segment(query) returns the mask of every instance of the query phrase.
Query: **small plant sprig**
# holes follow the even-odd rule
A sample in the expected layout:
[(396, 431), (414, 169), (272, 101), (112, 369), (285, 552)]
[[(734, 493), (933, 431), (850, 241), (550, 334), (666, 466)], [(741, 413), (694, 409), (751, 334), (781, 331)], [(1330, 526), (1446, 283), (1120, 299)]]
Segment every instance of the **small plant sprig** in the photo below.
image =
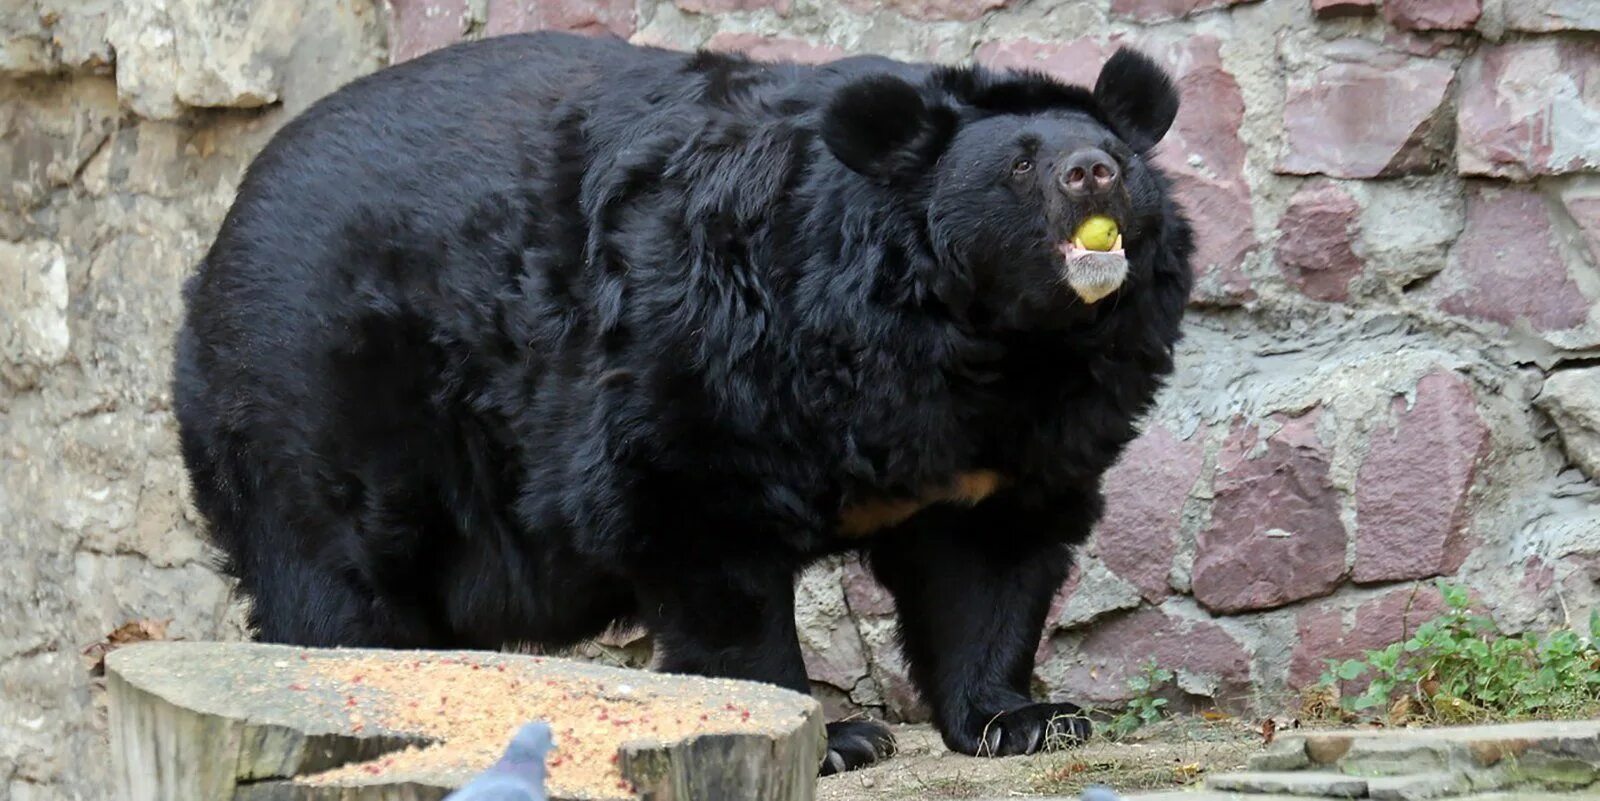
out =
[(1566, 628), (1543, 637), (1530, 633), (1515, 636), (1502, 634), (1490, 618), (1473, 613), (1467, 589), (1442, 581), (1437, 584), (1447, 609), (1442, 615), (1419, 626), (1409, 639), (1349, 660), (1329, 660), (1320, 684), (1336, 688), (1344, 682), (1366, 679), (1370, 682), (1361, 694), (1340, 699), (1346, 710), (1358, 713), (1386, 710), (1397, 704), (1415, 708), (1441, 722), (1580, 715), (1600, 710), (1600, 609), (1591, 615), (1588, 637)]
[(1175, 678), (1173, 671), (1162, 668), (1152, 659), (1141, 666), (1140, 672), (1126, 679), (1131, 698), (1125, 708), (1110, 721), (1108, 728), (1111, 735), (1118, 737), (1126, 737), (1141, 728), (1159, 722), (1164, 716), (1168, 700), (1155, 694)]

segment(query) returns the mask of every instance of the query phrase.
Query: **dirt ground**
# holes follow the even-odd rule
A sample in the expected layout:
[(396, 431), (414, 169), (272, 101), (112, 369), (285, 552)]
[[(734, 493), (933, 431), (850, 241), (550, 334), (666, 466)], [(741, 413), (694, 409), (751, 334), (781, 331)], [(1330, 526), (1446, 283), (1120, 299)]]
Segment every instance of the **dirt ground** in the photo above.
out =
[(1086, 745), (1064, 751), (1031, 756), (994, 759), (959, 756), (946, 749), (930, 726), (895, 726), (900, 752), (882, 765), (820, 780), (817, 801), (898, 801), (977, 798), (992, 799), (1074, 795), (1090, 784), (1103, 784), (1121, 792), (1181, 787), (1202, 781), (1206, 774), (1241, 769), (1250, 755), (1262, 747), (1261, 735), (1238, 720), (1212, 721), (1179, 716), (1117, 743), (1098, 736)]

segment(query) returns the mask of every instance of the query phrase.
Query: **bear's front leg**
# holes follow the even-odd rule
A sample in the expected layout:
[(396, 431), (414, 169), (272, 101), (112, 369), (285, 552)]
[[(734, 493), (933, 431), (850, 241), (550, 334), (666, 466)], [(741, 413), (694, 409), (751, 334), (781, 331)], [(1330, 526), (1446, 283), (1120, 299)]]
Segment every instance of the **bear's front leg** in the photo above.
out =
[(933, 507), (872, 543), (867, 554), (874, 573), (894, 597), (903, 647), (913, 680), (934, 712), (935, 721), (948, 748), (962, 753), (984, 756), (1026, 754), (1087, 740), (1091, 726), (1078, 707), (1069, 703), (1036, 703), (1029, 692), (1034, 659), (1052, 599), (1067, 574), (1073, 548), (1086, 538), (1102, 506), (1097, 493), (1088, 491), (1065, 498), (1054, 497), (1049, 504), (1027, 503), (1008, 491), (971, 508)]
[[(638, 583), (639, 608), (652, 634), (658, 655), (657, 669), (661, 671), (761, 681), (809, 695), (810, 687), (797, 636), (794, 617), (794, 572), (770, 566), (744, 565), (725, 559), (707, 559), (692, 570), (680, 561), (673, 570), (653, 571), (650, 577)], [(869, 721), (846, 721), (827, 724), (828, 750), (820, 770), (823, 775), (851, 770), (880, 761), (893, 753), (895, 743), (886, 725)]]

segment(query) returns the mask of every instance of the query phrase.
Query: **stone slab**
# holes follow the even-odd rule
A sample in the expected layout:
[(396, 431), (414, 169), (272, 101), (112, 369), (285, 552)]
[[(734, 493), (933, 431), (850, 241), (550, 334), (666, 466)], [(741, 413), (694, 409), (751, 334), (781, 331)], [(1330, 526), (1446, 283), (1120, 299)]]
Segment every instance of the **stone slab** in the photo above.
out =
[(1470, 782), (1463, 774), (1455, 772), (1438, 772), (1401, 776), (1368, 778), (1368, 797), (1380, 801), (1417, 801), (1459, 795), (1470, 788)]
[(1299, 770), (1309, 767), (1312, 763), (1306, 752), (1305, 741), (1301, 738), (1279, 738), (1260, 753), (1251, 756), (1247, 763), (1248, 770), (1255, 772), (1277, 772)]
[(1404, 738), (1385, 739), (1356, 739), (1338, 760), (1339, 769), (1344, 773), (1373, 777), (1418, 775), (1445, 772), (1453, 765), (1470, 761), (1463, 744), (1445, 741)]
[(1240, 801), (1244, 799), (1251, 801), (1304, 801), (1304, 797), (1284, 794), (1264, 794), (1214, 790), (1201, 788), (1190, 788), (1149, 793), (1134, 793), (1124, 797), (1131, 799), (1135, 798), (1141, 801)]
[[(1572, 791), (1600, 782), (1600, 720), (1580, 721), (1547, 721), (1418, 729), (1305, 732), (1282, 736), (1270, 748), (1250, 759), (1251, 773), (1210, 776), (1207, 788), (1253, 794), (1270, 792), (1315, 795), (1349, 798), (1350, 786), (1326, 783), (1341, 778), (1365, 783), (1360, 795), (1388, 801), (1412, 801), (1477, 793), (1524, 788)], [(1568, 793), (1542, 795), (1533, 797), (1572, 798)], [(1297, 770), (1302, 763), (1311, 770)]]
[(1585, 791), (1569, 793), (1556, 793), (1536, 790), (1532, 791), (1515, 791), (1478, 794), (1470, 796), (1471, 801), (1600, 801), (1600, 791)]
[(1364, 749), (1396, 749), (1408, 747), (1430, 747), (1442, 744), (1461, 745), (1476, 758), (1491, 764), (1504, 756), (1519, 754), (1531, 748), (1564, 747), (1584, 743), (1600, 743), (1600, 720), (1579, 721), (1540, 721), (1502, 724), (1443, 727), (1420, 729), (1340, 730), (1301, 733), (1279, 737), (1285, 741), (1303, 741), (1314, 763), (1327, 764), (1344, 757), (1359, 742)]
[[(1200, 789), (1184, 789), (1146, 793), (1133, 793), (1123, 796), (1130, 801), (1305, 801), (1301, 796), (1273, 794), (1257, 794)], [(1525, 791), (1481, 793), (1461, 796), (1462, 801), (1600, 801), (1600, 792), (1592, 791), (1561, 793), (1538, 790)], [(1076, 797), (1059, 797), (1055, 798), (1038, 798), (1033, 801), (1079, 801)], [(1004, 801), (1001, 799), (984, 799), (981, 801)]]
[(1361, 798), (1368, 793), (1367, 779), (1326, 771), (1285, 771), (1281, 772), (1248, 772), (1216, 774), (1208, 777), (1206, 783), (1207, 789), (1256, 794), (1276, 794), (1336, 798)]
[[(1550, 415), (1558, 430), (1565, 450), (1578, 467), (1593, 479), (1600, 480), (1600, 366), (1565, 370), (1550, 376), (1546, 381), (1536, 403)], [(1600, 218), (1600, 206), (1596, 215)]]

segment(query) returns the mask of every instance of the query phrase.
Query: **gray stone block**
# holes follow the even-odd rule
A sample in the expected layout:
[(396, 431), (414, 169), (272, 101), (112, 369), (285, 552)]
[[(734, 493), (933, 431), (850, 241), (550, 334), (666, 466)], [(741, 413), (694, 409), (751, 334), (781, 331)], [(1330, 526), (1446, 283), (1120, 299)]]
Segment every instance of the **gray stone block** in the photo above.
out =
[(1302, 738), (1280, 738), (1262, 752), (1251, 756), (1247, 764), (1250, 771), (1258, 771), (1275, 772), (1300, 770), (1311, 766), (1311, 761), (1306, 751), (1306, 741)]
[(1387, 776), (1368, 779), (1368, 797), (1380, 801), (1419, 801), (1449, 796), (1460, 795), (1470, 789), (1470, 784), (1463, 774), (1456, 772), (1440, 772), (1401, 776)]
[(1421, 736), (1401, 738), (1360, 738), (1353, 741), (1350, 748), (1337, 763), (1340, 772), (1364, 776), (1400, 776), (1448, 771), (1455, 760), (1451, 743)]
[(1294, 771), (1290, 772), (1251, 772), (1216, 774), (1206, 780), (1207, 789), (1256, 794), (1280, 794), (1336, 798), (1355, 798), (1364, 797), (1368, 791), (1367, 779), (1337, 773), (1317, 771)]

